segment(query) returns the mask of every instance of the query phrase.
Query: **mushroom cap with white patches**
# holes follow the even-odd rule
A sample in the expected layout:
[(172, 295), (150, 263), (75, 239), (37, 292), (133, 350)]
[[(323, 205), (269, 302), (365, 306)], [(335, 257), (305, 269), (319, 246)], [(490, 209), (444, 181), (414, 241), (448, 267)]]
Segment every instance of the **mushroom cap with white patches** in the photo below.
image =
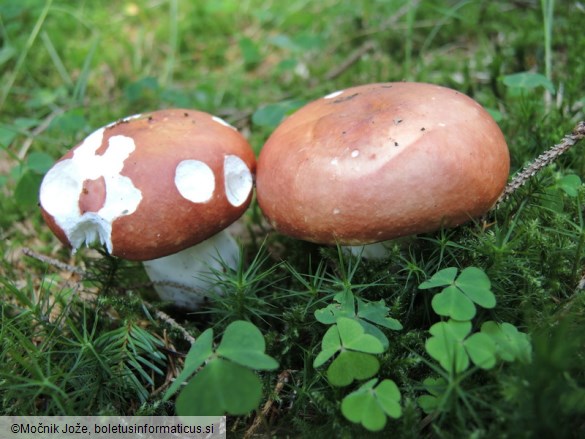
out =
[(285, 119), (270, 136), (260, 152), (256, 185), (258, 203), (269, 222), (281, 233), (297, 238), (324, 244), (365, 244), (458, 225), (483, 214), (493, 205), (504, 188), (509, 174), (509, 153), (503, 134), (491, 116), (476, 102), (458, 91), (430, 84), (401, 82), (363, 85), (335, 92), (309, 103)]
[[(149, 260), (172, 254), (204, 240), (224, 229), (242, 215), (251, 200), (253, 174), (256, 168), (254, 153), (245, 138), (229, 125), (219, 122), (214, 116), (199, 111), (183, 109), (169, 109), (124, 118), (99, 129), (63, 156), (45, 176), (40, 188), (40, 206), (46, 222), (60, 240), (74, 249), (93, 242), (102, 243), (112, 255), (137, 260)], [(239, 177), (224, 177), (234, 173)]]

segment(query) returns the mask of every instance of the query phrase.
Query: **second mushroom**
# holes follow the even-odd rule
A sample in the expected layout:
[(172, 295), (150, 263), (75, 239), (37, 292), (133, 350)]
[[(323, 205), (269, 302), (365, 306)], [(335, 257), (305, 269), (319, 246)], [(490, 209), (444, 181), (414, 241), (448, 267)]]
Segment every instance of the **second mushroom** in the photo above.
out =
[(484, 214), (495, 202), (505, 186), (509, 171), (509, 153), (503, 134), (488, 112), (472, 99), (454, 90), (430, 84), (401, 82), (369, 84), (335, 92), (304, 106), (282, 122), (268, 139), (259, 156), (256, 189), (259, 206), (275, 229), (287, 235), (316, 243), (357, 246), (458, 225)]
[(40, 203), (43, 216), (51, 229), (61, 241), (75, 249), (98, 240), (110, 254), (126, 259), (142, 261), (161, 298), (186, 308), (196, 308), (210, 286), (211, 273), (221, 267), (220, 261), (234, 268), (239, 254), (237, 243), (223, 230), (244, 213), (251, 200), (255, 167), (254, 153), (245, 138), (223, 120), (203, 112), (179, 109), (170, 109), (128, 117), (97, 130), (61, 158), (46, 175), (40, 188)]

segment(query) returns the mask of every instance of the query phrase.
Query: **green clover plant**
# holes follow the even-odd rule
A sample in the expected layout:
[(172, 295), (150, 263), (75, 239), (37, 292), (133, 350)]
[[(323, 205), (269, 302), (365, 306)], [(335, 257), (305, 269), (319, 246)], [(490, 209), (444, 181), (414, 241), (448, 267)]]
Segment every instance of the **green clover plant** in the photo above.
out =
[(570, 175), (557, 176), (556, 182), (554, 186), (555, 187), (563, 191), (568, 196), (572, 198), (577, 197), (579, 189), (582, 185), (582, 182), (579, 176), (574, 174), (568, 174)]
[[(457, 278), (457, 268), (451, 267), (440, 271), (419, 286), (420, 290), (438, 287), (445, 287), (442, 291), (433, 297), (432, 304), (433, 309), (438, 315), (450, 317), (447, 321), (436, 322), (429, 330), (431, 337), (425, 342), (425, 349), (430, 357), (437, 361), (442, 369), (434, 368), (441, 376), (440, 378), (428, 378), (423, 381), (423, 388), (429, 393), (418, 397), (418, 404), (425, 412), (444, 411), (458, 398), (467, 399), (461, 387), (461, 382), (466, 375), (471, 373), (470, 368), (471, 364), (483, 370), (491, 369), (500, 361), (518, 361), (526, 363), (530, 362), (532, 349), (528, 335), (519, 331), (513, 324), (488, 321), (483, 323), (479, 331), (472, 332), (472, 319), (476, 312), (475, 304), (492, 309), (496, 303), (489, 279), (483, 271), (475, 267), (467, 267)], [(467, 400), (465, 405), (470, 406)]]
[(521, 72), (503, 76), (502, 81), (504, 85), (510, 89), (513, 94), (519, 94), (523, 91), (532, 90), (536, 88), (542, 87), (551, 93), (555, 93), (555, 88), (551, 80), (544, 75), (532, 72)]
[(353, 423), (360, 423), (367, 429), (371, 431), (379, 431), (383, 429), (386, 424), (387, 417), (398, 418), (402, 415), (402, 410), (400, 404), (401, 395), (399, 390), (394, 381), (386, 379), (377, 384), (379, 379), (375, 378), (364, 383), (361, 387), (344, 398), (341, 405), (341, 410), (344, 416)]
[(475, 333), (470, 335), (472, 325), (470, 321), (462, 321), (449, 320), (446, 322), (439, 322), (433, 325), (429, 331), (433, 336), (426, 340), (425, 348), (428, 354), (437, 361), (448, 372), (460, 373), (468, 369), (470, 362), (481, 368), (488, 369), (494, 366), (495, 362), (496, 345), (488, 335), (480, 333)]
[(559, 172), (554, 174), (554, 182), (550, 185), (544, 188), (540, 200), (541, 205), (554, 211), (560, 214), (564, 211), (567, 198), (576, 198), (583, 183), (578, 175), (572, 174), (564, 175)]
[(496, 349), (496, 357), (503, 361), (510, 362), (518, 361), (525, 364), (530, 363), (532, 354), (532, 346), (528, 334), (519, 331), (514, 325), (505, 322), (499, 323), (492, 321), (487, 321), (482, 324), (481, 329), (481, 333), (489, 336), (495, 345)]
[(168, 400), (185, 381), (189, 380), (176, 399), (176, 410), (178, 415), (187, 416), (205, 416), (222, 415), (226, 413), (235, 415), (246, 414), (253, 410), (259, 405), (262, 395), (262, 382), (252, 370), (272, 370), (278, 367), (277, 361), (266, 354), (264, 337), (256, 326), (246, 321), (233, 321), (227, 328), (217, 348), (213, 349), (213, 331), (210, 327), (200, 335), (187, 354), (183, 370), (166, 392), (164, 399)]
[(382, 353), (385, 349), (381, 342), (375, 337), (365, 332), (363, 327), (359, 323), (352, 319), (344, 317), (339, 317), (336, 324), (331, 327), (325, 334), (322, 340), (322, 349), (315, 359), (313, 365), (317, 369), (335, 355), (338, 354), (327, 370), (327, 377), (330, 383), (335, 386), (345, 386), (350, 384), (355, 380), (368, 379), (379, 371), (379, 362), (373, 354)]
[(419, 289), (429, 289), (439, 287), (445, 287), (441, 292), (433, 297), (431, 304), (434, 311), (439, 315), (451, 318), (455, 320), (462, 321), (470, 320), (476, 315), (476, 304), (488, 309), (494, 307), (496, 303), (495, 297), (491, 289), (491, 283), (487, 276), (481, 269), (474, 267), (465, 268), (457, 278), (457, 273), (458, 269), (454, 267), (450, 267), (439, 271), (428, 280), (419, 285)]
[(450, 394), (454, 389), (449, 386), (447, 379), (442, 377), (438, 378), (429, 377), (423, 380), (422, 384), (424, 389), (428, 392), (428, 394), (424, 394), (417, 398), (417, 403), (425, 413), (431, 413), (446, 410), (446, 404), (449, 400)]
[(335, 295), (333, 300), (336, 302), (315, 311), (315, 318), (320, 322), (324, 324), (333, 324), (337, 322), (339, 318), (344, 317), (356, 320), (363, 328), (366, 333), (375, 337), (382, 343), (384, 350), (388, 348), (389, 342), (386, 336), (377, 326), (393, 330), (401, 330), (402, 326), (399, 321), (388, 316), (389, 309), (382, 300), (375, 302), (369, 302), (355, 297), (351, 290), (346, 290)]
[[(356, 381), (369, 379), (378, 373), (380, 366), (379, 359), (374, 355), (384, 353), (389, 348), (389, 341), (382, 329), (401, 330), (402, 326), (399, 321), (389, 316), (389, 310), (384, 301), (368, 301), (355, 295), (352, 289), (363, 287), (352, 284), (351, 279), (357, 267), (350, 262), (346, 270), (342, 250), (338, 248), (340, 270), (342, 274), (342, 282), (334, 281), (334, 286), (338, 292), (333, 295), (333, 302), (314, 312), (316, 320), (326, 325), (331, 325), (324, 335), (321, 344), (321, 348), (312, 365), (317, 369), (333, 358), (327, 369), (326, 375), (330, 385), (337, 387), (347, 386)], [(345, 418), (354, 423), (361, 423), (367, 430), (380, 431), (386, 423), (387, 416), (397, 418), (401, 416), (400, 393), (394, 382), (385, 378), (377, 385), (379, 378), (373, 378), (343, 399), (341, 410)]]
[(481, 369), (491, 369), (500, 361), (529, 363), (531, 359), (532, 348), (528, 335), (519, 331), (516, 327), (508, 323), (497, 323), (493, 321), (488, 321), (483, 323), (479, 332), (471, 334), (471, 322), (459, 322), (451, 320), (435, 324), (430, 329), (432, 337), (427, 340), (425, 347), (429, 355), (438, 362), (446, 372), (439, 378), (428, 378), (423, 381), (423, 387), (429, 394), (422, 395), (416, 400), (424, 412), (445, 411), (451, 402), (451, 397), (456, 395), (465, 398), (459, 386), (460, 379), (469, 368), (471, 362)]

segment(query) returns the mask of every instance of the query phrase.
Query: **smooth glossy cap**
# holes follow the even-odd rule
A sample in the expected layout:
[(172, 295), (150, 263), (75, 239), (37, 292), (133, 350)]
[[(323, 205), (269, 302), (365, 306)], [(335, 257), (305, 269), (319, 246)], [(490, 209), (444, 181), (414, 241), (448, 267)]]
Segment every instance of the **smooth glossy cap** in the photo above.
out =
[(460, 92), (431, 84), (402, 82), (364, 85), (332, 93), (305, 106), (286, 119), (268, 139), (259, 156), (256, 184), (258, 202), (269, 222), (281, 233), (301, 239), (324, 244), (366, 244), (458, 225), (485, 213), (495, 202), (505, 186), (509, 171), (509, 153), (503, 134), (491, 116), (476, 102)]

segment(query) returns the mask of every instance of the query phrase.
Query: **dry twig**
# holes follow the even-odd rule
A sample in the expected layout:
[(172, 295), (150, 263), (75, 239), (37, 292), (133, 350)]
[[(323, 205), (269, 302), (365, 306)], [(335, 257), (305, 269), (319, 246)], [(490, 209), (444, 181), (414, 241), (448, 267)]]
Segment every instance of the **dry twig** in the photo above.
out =
[(85, 273), (82, 269), (62, 262), (56, 259), (36, 252), (29, 248), (26, 247), (22, 249), (23, 254), (37, 260), (52, 266), (60, 270), (69, 272), (77, 274), (83, 277)]
[[(248, 439), (252, 437), (257, 431), (261, 424), (263, 420), (265, 420), (272, 407), (274, 403), (274, 398), (269, 398), (264, 405), (261, 412), (257, 414), (252, 424), (248, 429), (244, 435), (244, 439)], [(290, 370), (284, 370), (279, 374), (276, 385), (274, 391), (274, 395), (279, 395), (282, 389), (287, 382), (290, 374)]]
[(493, 209), (496, 209), (533, 176), (542, 169), (552, 163), (561, 155), (567, 151), (585, 137), (585, 121), (581, 121), (576, 125), (571, 134), (566, 135), (560, 143), (554, 146), (543, 153), (521, 171), (515, 175), (511, 182), (507, 185), (504, 191), (496, 203)]
[(324, 77), (325, 81), (330, 81), (338, 77), (342, 74), (357, 62), (368, 52), (375, 48), (374, 42), (371, 40), (367, 41), (361, 46), (349, 54), (349, 56), (340, 64), (335, 66), (326, 73)]

